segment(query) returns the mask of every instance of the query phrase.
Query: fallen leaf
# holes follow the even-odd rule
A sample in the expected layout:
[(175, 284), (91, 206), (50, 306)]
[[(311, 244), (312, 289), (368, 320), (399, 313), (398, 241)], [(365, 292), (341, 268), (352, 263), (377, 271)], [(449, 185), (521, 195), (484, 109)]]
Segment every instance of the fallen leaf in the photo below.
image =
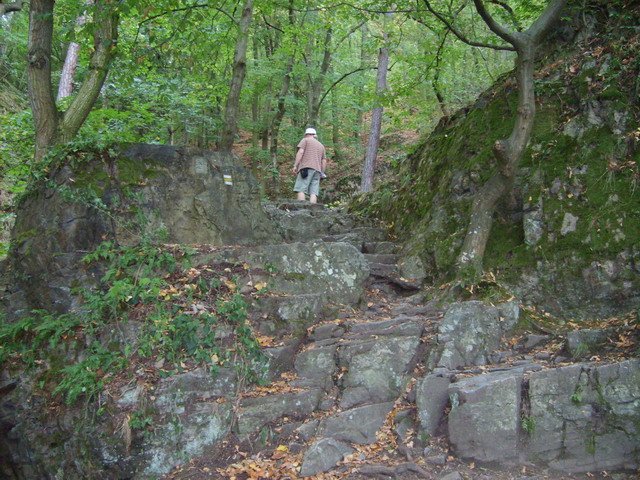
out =
[(268, 347), (273, 345), (274, 339), (274, 337), (268, 336), (258, 336), (256, 339), (260, 345), (260, 346), (264, 347)]

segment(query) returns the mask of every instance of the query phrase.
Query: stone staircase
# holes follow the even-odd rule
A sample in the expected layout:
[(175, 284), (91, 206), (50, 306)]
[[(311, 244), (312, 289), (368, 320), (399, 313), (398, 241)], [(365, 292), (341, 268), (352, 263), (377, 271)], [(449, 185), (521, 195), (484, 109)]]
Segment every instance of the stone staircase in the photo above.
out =
[[(624, 411), (628, 402), (640, 402), (640, 387), (624, 390), (639, 379), (638, 361), (614, 363), (603, 369), (585, 364), (577, 367), (537, 361), (522, 345), (512, 349), (502, 341), (519, 319), (519, 306), (512, 302), (493, 306), (478, 302), (462, 302), (442, 309), (432, 303), (424, 303), (417, 283), (400, 277), (398, 249), (381, 228), (357, 226), (348, 216), (310, 204), (291, 202), (267, 207), (270, 216), (281, 225), (284, 238), (293, 245), (309, 245), (316, 251), (323, 244), (350, 244), (351, 258), (360, 255), (366, 265), (366, 296), (357, 309), (348, 301), (341, 307), (326, 308), (324, 295), (280, 290), (279, 307), (268, 311), (267, 316), (280, 316), (281, 322), (266, 332), (276, 335), (279, 346), (264, 349), (272, 361), (272, 386), (243, 393), (234, 404), (235, 426), (214, 452), (170, 474), (168, 478), (191, 478), (195, 473), (219, 468), (220, 478), (249, 473), (253, 467), (277, 473), (283, 478), (464, 478), (454, 469), (465, 470), (465, 478), (476, 478), (475, 472), (451, 457), (450, 453), (472, 460), (513, 464), (539, 461), (565, 472), (580, 471), (581, 463), (590, 469), (636, 467), (640, 444), (623, 432), (616, 434), (619, 447), (598, 453), (576, 447), (592, 434), (597, 414), (572, 424), (574, 438), (546, 448), (544, 439), (571, 423), (572, 413), (558, 413), (571, 408), (571, 395), (546, 412), (542, 404), (554, 375), (566, 375), (567, 383), (584, 394), (601, 389), (600, 384), (583, 384), (581, 375), (616, 377), (609, 385), (606, 402), (610, 409), (623, 415), (606, 428), (614, 428), (621, 418), (632, 419)], [(289, 311), (304, 312), (304, 304), (311, 304), (302, 319), (284, 318), (281, 307), (285, 304), (299, 306)], [(538, 422), (538, 433), (523, 426), (528, 414)], [(303, 328), (283, 328), (282, 320), (300, 324)], [(452, 444), (428, 440), (444, 434)], [(489, 478), (514, 478), (497, 472)]]
[[(304, 202), (288, 202), (266, 207), (267, 212), (281, 228), (281, 233), (289, 244), (270, 247), (268, 254), (227, 251), (223, 258), (249, 262), (260, 267), (277, 264), (277, 275), (253, 280), (270, 282), (273, 296), (254, 304), (253, 323), (261, 333), (275, 336), (277, 346), (266, 348), (265, 352), (271, 360), (270, 376), (278, 388), (245, 392), (236, 403), (235, 441), (250, 446), (252, 454), (286, 441), (292, 451), (306, 451), (301, 475), (315, 475), (330, 469), (347, 454), (353, 452), (352, 444), (373, 444), (376, 440), (376, 434), (413, 377), (416, 366), (425, 362), (425, 345), (434, 332), (443, 312), (431, 305), (420, 305), (420, 296), (412, 296), (419, 288), (418, 282), (400, 278), (398, 266), (398, 246), (389, 240), (386, 230), (372, 226), (358, 226), (348, 215)], [(367, 292), (364, 307), (353, 309), (354, 297), (345, 296), (340, 305), (326, 303), (326, 292), (316, 285), (310, 291), (302, 284), (312, 280), (302, 275), (296, 265), (278, 263), (278, 256), (296, 254), (307, 258), (328, 245), (333, 250), (342, 248), (347, 250), (350, 262), (359, 257), (366, 275), (361, 285)], [(218, 464), (238, 460), (232, 457), (215, 459)], [(299, 274), (288, 283), (279, 278)], [(339, 282), (337, 274), (331, 281)]]
[[(250, 322), (263, 341), (263, 352), (269, 361), (264, 386), (248, 387), (241, 373), (226, 363), (214, 376), (201, 367), (148, 382), (143, 375), (112, 390), (109, 412), (87, 440), (102, 478), (248, 479), (277, 478), (353, 479), (380, 478), (459, 480), (570, 478), (549, 476), (535, 464), (568, 474), (583, 471), (638, 469), (640, 459), (640, 361), (616, 359), (570, 364), (564, 356), (545, 345), (559, 342), (554, 336), (531, 335), (521, 339), (510, 336), (521, 315), (518, 303), (457, 302), (447, 306), (425, 301), (419, 280), (403, 277), (402, 254), (381, 227), (361, 224), (345, 213), (302, 202), (284, 202), (264, 206), (281, 240), (269, 245), (204, 248), (192, 261), (195, 268), (227, 263), (242, 272), (235, 281), (238, 289), (251, 303)], [(65, 452), (66, 471), (73, 472), (77, 442), (55, 447)], [(132, 433), (130, 417), (141, 411), (153, 424)], [(475, 467), (475, 462), (517, 467), (518, 475)], [(53, 432), (71, 432), (77, 418), (68, 413), (55, 420), (65, 427)]]

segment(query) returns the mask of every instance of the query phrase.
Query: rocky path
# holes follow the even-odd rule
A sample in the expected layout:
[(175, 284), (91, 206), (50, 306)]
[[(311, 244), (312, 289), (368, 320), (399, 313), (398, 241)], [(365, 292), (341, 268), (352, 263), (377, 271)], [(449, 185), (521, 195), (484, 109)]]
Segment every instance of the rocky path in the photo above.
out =
[[(328, 225), (323, 242), (349, 242), (360, 250), (369, 267), (366, 295), (361, 306), (326, 311), (314, 305), (303, 335), (283, 335), (279, 346), (267, 349), (278, 367), (272, 372), (274, 383), (242, 394), (233, 407), (236, 420), (232, 434), (205, 454), (171, 472), (167, 478), (372, 478), (495, 479), (574, 478), (579, 471), (600, 471), (601, 478), (612, 478), (606, 469), (637, 468), (639, 445), (637, 427), (630, 426), (640, 411), (640, 380), (637, 360), (572, 365), (549, 347), (549, 336), (531, 335), (519, 338), (507, 335), (519, 319), (520, 309), (513, 301), (495, 306), (478, 302), (462, 302), (442, 308), (425, 302), (415, 283), (399, 276), (397, 248), (379, 229), (353, 227), (348, 219), (314, 206), (280, 205), (278, 215), (288, 214), (289, 241), (318, 237), (317, 222)], [(268, 313), (290, 321), (295, 319), (282, 314), (282, 306), (296, 299), (298, 317), (305, 304), (319, 300), (304, 293), (281, 299)], [(486, 470), (479, 465), (501, 465), (501, 470)], [(631, 474), (619, 473), (617, 478), (632, 478)]]
[[(382, 228), (356, 220), (345, 213), (306, 203), (282, 202), (261, 207), (255, 183), (226, 159), (162, 146), (145, 146), (130, 158), (151, 163), (161, 173), (140, 185), (153, 200), (142, 205), (153, 219), (158, 211), (174, 243), (194, 243), (188, 270), (176, 271), (163, 295), (169, 315), (154, 331), (165, 336), (179, 316), (184, 328), (200, 328), (190, 314), (207, 313), (208, 358), (165, 365), (165, 359), (136, 355), (122, 371), (110, 379), (94, 401), (67, 407), (46, 392), (47, 359), (33, 372), (6, 372), (0, 387), (0, 474), (12, 478), (85, 478), (107, 479), (208, 478), (243, 479), (278, 478), (432, 478), (437, 480), (579, 478), (633, 478), (640, 464), (640, 332), (637, 309), (621, 317), (548, 329), (540, 313), (525, 308), (497, 288), (489, 299), (469, 291), (469, 301), (427, 302), (423, 284), (428, 275), (418, 259), (398, 250)], [(44, 224), (49, 235), (32, 237), (19, 248), (26, 256), (14, 259), (22, 268), (9, 298), (12, 313), (19, 312), (43, 291), (66, 309), (75, 301), (69, 287), (88, 274), (78, 260), (86, 253), (83, 232), (112, 229), (85, 207), (43, 193), (32, 198), (34, 212), (53, 212)], [(135, 347), (145, 327), (156, 320), (141, 301), (129, 310), (129, 320), (101, 331), (97, 345), (105, 349)], [(47, 358), (79, 366), (90, 337), (71, 336)], [(57, 258), (52, 279), (41, 275), (40, 257)], [(226, 171), (234, 171), (233, 190), (221, 180)], [(62, 222), (70, 215), (82, 221)]]

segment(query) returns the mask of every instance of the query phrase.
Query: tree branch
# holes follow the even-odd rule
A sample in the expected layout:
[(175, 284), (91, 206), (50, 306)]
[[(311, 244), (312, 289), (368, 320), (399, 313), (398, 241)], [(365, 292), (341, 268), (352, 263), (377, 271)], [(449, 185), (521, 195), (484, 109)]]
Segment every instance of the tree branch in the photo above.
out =
[(428, 11), (438, 18), (459, 40), (471, 46), (494, 49), (494, 50), (509, 51), (515, 51), (515, 47), (504, 45), (495, 45), (474, 41), (467, 38), (458, 30), (440, 13), (433, 8), (428, 0), (423, 0)]
[(533, 39), (534, 43), (538, 43), (547, 32), (552, 25), (559, 17), (560, 12), (567, 2), (567, 0), (552, 0), (551, 4), (547, 6), (547, 7), (537, 20), (531, 25), (527, 31)]
[(488, 11), (485, 6), (483, 0), (474, 0), (474, 4), (478, 12), (491, 31), (507, 42), (514, 46), (520, 45), (519, 39), (509, 30), (495, 20)]
[[(340, 7), (348, 7), (361, 12), (376, 14), (399, 13), (412, 13), (416, 11), (412, 9), (394, 9), (368, 8), (347, 2), (339, 2), (337, 3), (320, 7), (299, 9), (299, 8), (293, 10), (306, 13), (311, 12), (330, 11)], [(283, 8), (287, 6), (275, 1), (274, 4)]]
[(325, 92), (319, 101), (318, 108), (320, 107), (325, 99), (334, 87), (336, 87), (338, 84), (351, 75), (357, 73), (361, 71), (377, 69), (377, 66), (367, 66), (365, 67), (361, 67), (357, 69), (342, 75), (339, 79), (334, 82)]
[(518, 31), (522, 31), (522, 26), (519, 21), (513, 9), (505, 2), (498, 0), (487, 0), (493, 4), (499, 6), (506, 11), (514, 25)]
[(21, 11), (25, 2), (24, 0), (20, 1), (16, 1), (11, 3), (6, 3), (0, 2), (0, 16), (5, 15), (3, 14), (10, 13), (20, 11)]
[(262, 19), (266, 26), (277, 31), (278, 31), (283, 34), (285, 33), (283, 29), (275, 25), (272, 25), (268, 20), (264, 14), (262, 14)]
[[(172, 9), (167, 10), (155, 15), (150, 16), (146, 18), (138, 23), (138, 27), (139, 27), (146, 23), (169, 14), (195, 9), (208, 7), (211, 5), (207, 4), (196, 4), (178, 8)], [(235, 23), (237, 23), (236, 20), (227, 13), (216, 7), (216, 10), (220, 11), (230, 18)]]
[(350, 29), (344, 36), (340, 38), (336, 44), (336, 46), (340, 44), (347, 39), (354, 33), (360, 29), (363, 25), (367, 23), (367, 20), (364, 20), (357, 25)]

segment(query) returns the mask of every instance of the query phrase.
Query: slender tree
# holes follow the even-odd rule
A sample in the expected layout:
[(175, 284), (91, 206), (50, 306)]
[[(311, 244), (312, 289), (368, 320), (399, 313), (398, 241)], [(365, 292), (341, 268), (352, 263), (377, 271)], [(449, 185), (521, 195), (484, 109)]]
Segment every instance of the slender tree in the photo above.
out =
[[(383, 34), (383, 46), (379, 49), (378, 60), (378, 65), (376, 85), (376, 93), (378, 105), (373, 109), (370, 132), (363, 166), (360, 191), (364, 193), (372, 192), (373, 188), (374, 173), (380, 138), (383, 112), (384, 108), (381, 102), (381, 98), (387, 89), (387, 74), (389, 62), (388, 33), (385, 27)], [(385, 23), (391, 17), (392, 13), (385, 13)]]
[(239, 24), (239, 32), (236, 43), (230, 87), (225, 109), (225, 116), (224, 127), (219, 145), (219, 149), (224, 152), (231, 152), (237, 130), (240, 96), (246, 72), (246, 55), (249, 37), (249, 29), (251, 24), (253, 12), (253, 0), (246, 0), (242, 12)]
[(332, 58), (332, 42), (333, 30), (329, 25), (325, 31), (323, 46), (323, 56), (319, 71), (314, 78), (310, 73), (309, 80), (308, 112), (307, 125), (316, 126), (320, 109), (324, 82), (330, 67)]
[[(73, 91), (73, 82), (78, 62), (80, 50), (80, 44), (74, 41), (71, 41), (68, 47), (58, 87), (57, 101), (58, 101), (71, 95)], [(88, 18), (87, 12), (84, 10), (76, 20), (76, 26), (81, 27), (87, 22)], [(89, 5), (93, 4), (93, 0), (87, 0), (86, 4)]]

